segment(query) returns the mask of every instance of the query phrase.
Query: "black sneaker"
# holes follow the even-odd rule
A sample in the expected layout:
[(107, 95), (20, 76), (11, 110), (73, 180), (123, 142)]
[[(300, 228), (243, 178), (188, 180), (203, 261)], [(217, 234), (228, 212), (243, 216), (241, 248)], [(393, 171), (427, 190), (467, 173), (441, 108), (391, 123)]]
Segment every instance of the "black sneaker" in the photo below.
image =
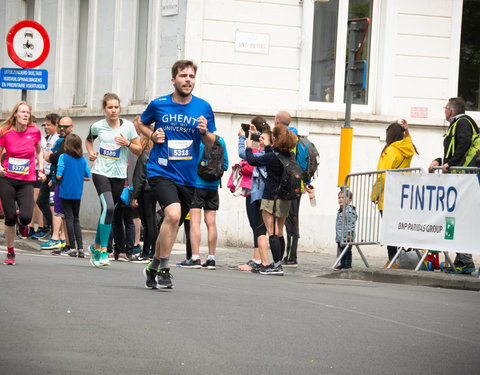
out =
[(270, 265), (269, 267), (265, 267), (262, 269), (261, 269), (259, 273), (263, 275), (270, 275), (283, 276), (284, 274), (282, 266), (280, 265), (277, 267), (273, 266), (275, 265)]
[(65, 250), (62, 255), (67, 255), (72, 257), (76, 257), (77, 256), (77, 252), (76, 249), (67, 249), (69, 250)]
[(81, 258), (85, 258), (85, 254), (83, 249), (79, 249), (78, 252), (78, 257)]
[(184, 264), (183, 265), (183, 261), (180, 265), (181, 269), (182, 268), (201, 269), (202, 267), (201, 260), (199, 259), (195, 259), (197, 260), (190, 259), (189, 261)]
[(157, 270), (151, 269), (150, 268), (151, 263), (150, 262), (144, 270), (143, 269), (143, 274), (146, 280), (145, 288), (150, 289), (157, 289), (157, 283), (156, 278), (157, 274)]
[(297, 267), (297, 261), (295, 260), (289, 260), (285, 258), (284, 258), (282, 262), (283, 266), (286, 267)]
[(54, 255), (68, 256), (67, 251), (72, 250), (70, 249), (64, 250), (66, 249), (60, 248), (62, 249), (57, 249), (52, 251), (51, 254)]
[(209, 259), (204, 263), (202, 264), (202, 268), (213, 270), (217, 269), (216, 268), (215, 264), (215, 260), (213, 259)]
[(269, 267), (269, 265), (265, 266), (262, 265), (262, 263), (256, 264), (258, 263), (253, 262), (253, 265), (250, 267), (252, 267), (250, 271), (253, 273), (259, 273), (262, 268)]
[(173, 285), (171, 279), (174, 277), (170, 274), (169, 270), (171, 269), (167, 268), (163, 268), (158, 271), (156, 278), (156, 280), (158, 288), (162, 288), (171, 289), (173, 288)]

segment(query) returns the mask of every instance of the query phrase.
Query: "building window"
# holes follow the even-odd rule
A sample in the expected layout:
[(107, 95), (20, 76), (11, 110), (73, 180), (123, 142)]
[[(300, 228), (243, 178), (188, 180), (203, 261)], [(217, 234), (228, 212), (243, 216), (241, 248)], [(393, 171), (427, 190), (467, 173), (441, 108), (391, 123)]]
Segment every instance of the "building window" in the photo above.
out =
[[(348, 60), (348, 35), (346, 31), (348, 27), (348, 19), (369, 17), (371, 23), (373, 0), (332, 0), (314, 2), (314, 18), (311, 73), (310, 90), (310, 100), (320, 102), (331, 102), (344, 103), (345, 99), (346, 65)], [(369, 27), (359, 60), (365, 60), (367, 68), (365, 89), (357, 88), (353, 89), (353, 104), (368, 104), (368, 76), (370, 49), (370, 29)], [(337, 35), (347, 35), (347, 37), (338, 40)], [(347, 50), (347, 54), (339, 53)]]
[(478, 20), (480, 16), (480, 1), (476, 0), (463, 0), (463, 7), (460, 54), (458, 90), (458, 95), (462, 97), (466, 103), (466, 109), (470, 111), (480, 111), (480, 60), (479, 56), (480, 44)]
[(147, 58), (148, 23), (149, 7), (149, 0), (138, 0), (137, 18), (136, 25), (136, 46), (135, 57), (134, 78), (133, 101), (136, 102), (144, 102), (147, 100), (146, 95), (146, 80)]
[(79, 2), (78, 20), (77, 41), (76, 71), (76, 84), (73, 103), (75, 105), (83, 106), (87, 104), (87, 58), (88, 26), (89, 0), (83, 0)]

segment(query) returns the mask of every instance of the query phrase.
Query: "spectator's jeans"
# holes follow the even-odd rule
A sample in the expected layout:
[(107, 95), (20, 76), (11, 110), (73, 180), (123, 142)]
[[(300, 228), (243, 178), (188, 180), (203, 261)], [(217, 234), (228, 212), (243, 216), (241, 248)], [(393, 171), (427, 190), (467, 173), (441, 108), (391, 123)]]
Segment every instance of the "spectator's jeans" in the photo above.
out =
[(343, 267), (351, 267), (352, 263), (352, 252), (351, 250), (352, 246), (350, 245), (343, 245), (341, 246), (338, 242), (337, 245), (337, 254), (340, 255), (345, 248), (346, 247), (348, 247), (348, 249), (345, 253), (343, 257), (341, 258), (340, 265)]

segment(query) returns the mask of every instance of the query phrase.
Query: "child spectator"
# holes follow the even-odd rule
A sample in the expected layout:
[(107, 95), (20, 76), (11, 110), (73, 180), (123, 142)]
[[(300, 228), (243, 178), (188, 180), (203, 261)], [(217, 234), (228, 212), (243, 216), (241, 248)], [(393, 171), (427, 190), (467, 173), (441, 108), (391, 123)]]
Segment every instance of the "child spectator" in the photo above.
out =
[(77, 252), (75, 248), (75, 241), (78, 249), (78, 257), (84, 258), (84, 254), (81, 229), (79, 217), (81, 198), (83, 190), (83, 184), (84, 180), (90, 180), (91, 175), (85, 159), (83, 156), (82, 139), (77, 135), (72, 133), (66, 137), (64, 149), (65, 153), (60, 156), (57, 167), (56, 178), (60, 183), (59, 197), (61, 198), (62, 205), (65, 217), (68, 236), (70, 243), (70, 249), (65, 253), (73, 257), (77, 256)]
[[(337, 211), (336, 222), (336, 231), (337, 253), (339, 256), (347, 246), (347, 250), (342, 258), (341, 257), (340, 263), (341, 264), (334, 268), (338, 270), (352, 268), (352, 257), (351, 244), (345, 244), (345, 242), (349, 242), (353, 240), (355, 235), (355, 223), (357, 216), (355, 207), (351, 203), (353, 196), (352, 192), (346, 189), (344, 198), (344, 190), (340, 190), (338, 197), (339, 210)], [(344, 204), (344, 200), (345, 198), (345, 206)]]

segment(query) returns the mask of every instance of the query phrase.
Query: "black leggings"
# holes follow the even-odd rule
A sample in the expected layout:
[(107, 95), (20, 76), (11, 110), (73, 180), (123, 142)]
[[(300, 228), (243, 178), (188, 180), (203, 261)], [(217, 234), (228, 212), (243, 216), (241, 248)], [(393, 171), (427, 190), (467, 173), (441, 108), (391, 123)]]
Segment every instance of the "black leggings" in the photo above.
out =
[(258, 248), (258, 243), (257, 236), (258, 238), (257, 230), (257, 226), (256, 219), (258, 216), (256, 212), (256, 203), (255, 201), (252, 205), (251, 200), (251, 195), (247, 196), (245, 201), (246, 207), (246, 211), (249, 223), (252, 230), (254, 242), (254, 248)]
[(114, 215), (115, 205), (120, 199), (121, 194), (125, 185), (125, 178), (109, 178), (105, 176), (96, 174), (92, 174), (92, 179), (100, 199), (102, 209), (97, 228), (95, 240), (95, 243), (101, 245), (101, 247), (107, 247), (108, 245)]
[(6, 177), (0, 177), (0, 198), (2, 203), (6, 226), (14, 226), (17, 222), (17, 209), (16, 204), (18, 205), (19, 213), (18, 218), (20, 225), (28, 225), (31, 221), (33, 213), (34, 201), (33, 181), (24, 181)]
[(62, 206), (64, 213), (70, 247), (71, 249), (75, 249), (75, 241), (78, 249), (83, 249), (82, 232), (79, 217), (81, 199), (67, 199), (61, 198)]
[(142, 251), (144, 256), (153, 255), (155, 251), (155, 242), (157, 238), (158, 234), (156, 219), (156, 201), (151, 191), (143, 191), (138, 198), (138, 205), (140, 218), (144, 229), (143, 236), (144, 242)]

